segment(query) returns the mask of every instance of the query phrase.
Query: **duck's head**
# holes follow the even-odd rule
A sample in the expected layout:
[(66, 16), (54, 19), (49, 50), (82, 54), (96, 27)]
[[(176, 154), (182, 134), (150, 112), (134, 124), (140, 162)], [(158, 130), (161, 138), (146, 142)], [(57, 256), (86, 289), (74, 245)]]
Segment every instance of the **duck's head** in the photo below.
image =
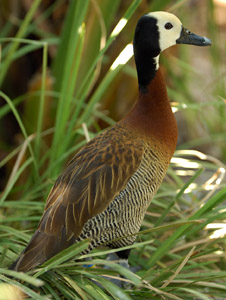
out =
[(184, 28), (180, 20), (174, 15), (170, 13), (159, 11), (155, 12), (152, 12), (141, 17), (138, 22), (135, 32), (134, 41), (134, 51), (137, 68), (139, 84), (142, 86), (146, 86), (154, 76), (154, 72), (151, 72), (151, 67), (156, 71), (159, 66), (158, 62), (159, 58), (159, 54), (164, 50), (174, 45), (179, 44), (189, 44), (199, 46), (206, 46), (211, 45), (211, 41), (208, 38), (199, 36), (190, 32), (190, 31)]

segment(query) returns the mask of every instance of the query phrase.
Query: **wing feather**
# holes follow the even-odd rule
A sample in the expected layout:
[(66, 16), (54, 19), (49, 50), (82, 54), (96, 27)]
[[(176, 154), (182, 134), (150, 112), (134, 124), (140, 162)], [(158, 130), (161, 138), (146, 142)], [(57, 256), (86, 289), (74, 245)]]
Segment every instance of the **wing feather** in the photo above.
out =
[(104, 210), (125, 187), (131, 177), (139, 167), (145, 148), (144, 142), (136, 138), (133, 134), (126, 130), (118, 124), (95, 138), (79, 151), (68, 165), (65, 170), (59, 177), (50, 192), (42, 218), (36, 231), (30, 242), (17, 261), (10, 267), (19, 270), (28, 270), (42, 263), (60, 251), (71, 245), (81, 232), (85, 223), (91, 218)]
[(126, 185), (139, 166), (144, 150), (143, 144), (130, 136), (121, 129), (120, 136), (117, 126), (115, 132), (113, 127), (89, 142), (86, 146), (82, 148), (69, 164), (63, 173), (57, 180), (49, 195), (43, 217), (38, 228), (52, 235), (59, 235), (63, 227), (66, 227), (66, 236), (69, 237), (73, 231), (75, 239), (80, 234), (83, 226), (87, 220), (93, 217), (104, 210)]

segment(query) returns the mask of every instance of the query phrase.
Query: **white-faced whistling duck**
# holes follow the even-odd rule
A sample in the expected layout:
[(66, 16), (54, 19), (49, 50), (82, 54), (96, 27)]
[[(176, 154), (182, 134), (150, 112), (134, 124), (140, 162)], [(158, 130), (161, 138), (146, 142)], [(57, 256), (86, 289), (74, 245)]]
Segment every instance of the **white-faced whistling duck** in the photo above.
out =
[[(62, 250), (73, 244), (86, 238), (91, 240), (88, 251), (100, 245), (106, 245), (113, 249), (133, 244), (137, 235), (131, 235), (138, 233), (146, 211), (153, 197), (157, 191), (165, 175), (177, 143), (177, 126), (167, 93), (165, 84), (159, 68), (159, 56), (162, 51), (176, 44), (188, 44), (200, 46), (211, 45), (211, 41), (205, 37), (198, 36), (183, 27), (181, 22), (175, 15), (164, 12), (153, 12), (145, 15), (140, 18), (136, 27), (134, 39), (134, 54), (137, 70), (139, 90), (137, 102), (128, 114), (120, 121), (97, 136), (83, 147), (74, 157), (59, 177), (49, 194), (44, 212), (37, 229), (29, 243), (18, 259), (14, 262), (10, 268), (20, 271), (27, 271), (41, 264)], [(119, 258), (127, 259), (130, 251), (117, 252)]]

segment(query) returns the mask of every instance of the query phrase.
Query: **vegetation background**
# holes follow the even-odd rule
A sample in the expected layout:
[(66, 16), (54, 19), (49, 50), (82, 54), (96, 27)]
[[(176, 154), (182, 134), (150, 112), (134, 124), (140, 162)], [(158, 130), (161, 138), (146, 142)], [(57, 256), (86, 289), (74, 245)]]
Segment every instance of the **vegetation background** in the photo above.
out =
[[(225, 260), (226, 208), (225, 162), (226, 158), (226, 54), (226, 1), (221, 0), (132, 0), (81, 0), (71, 1), (55, 0), (1, 0), (0, 21), (1, 64), (0, 69), (0, 197), (0, 299), (70, 299), (219, 299), (226, 299), (226, 264)], [(179, 127), (179, 137), (178, 146), (165, 180), (149, 208), (136, 243), (132, 248), (129, 264), (140, 269), (133, 272), (126, 270), (115, 262), (107, 261), (104, 257), (113, 250), (97, 249), (87, 256), (96, 267), (84, 269), (79, 252), (88, 246), (86, 241), (71, 247), (47, 262), (44, 267), (25, 274), (6, 269), (16, 258), (30, 239), (42, 214), (48, 192), (63, 168), (75, 152), (91, 138), (126, 114), (136, 100), (137, 94), (137, 82), (134, 61), (124, 49), (132, 40), (137, 20), (145, 13), (156, 10), (165, 10), (176, 14), (187, 28), (198, 34), (207, 36), (212, 39), (212, 47), (176, 46), (166, 51), (161, 58), (161, 64)], [(123, 287), (116, 286), (109, 278), (116, 278), (124, 282)]]

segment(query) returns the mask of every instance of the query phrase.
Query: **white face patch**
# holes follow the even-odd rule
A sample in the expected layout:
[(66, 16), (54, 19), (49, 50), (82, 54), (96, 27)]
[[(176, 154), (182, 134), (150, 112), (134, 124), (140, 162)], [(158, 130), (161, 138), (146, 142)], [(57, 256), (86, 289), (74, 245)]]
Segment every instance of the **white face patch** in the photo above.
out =
[(176, 40), (180, 37), (182, 26), (182, 24), (180, 20), (174, 15), (170, 13), (159, 11), (155, 12), (152, 12), (148, 14), (156, 19), (157, 19), (157, 24), (160, 38), (159, 39), (159, 44), (161, 51), (162, 51), (176, 44)]

